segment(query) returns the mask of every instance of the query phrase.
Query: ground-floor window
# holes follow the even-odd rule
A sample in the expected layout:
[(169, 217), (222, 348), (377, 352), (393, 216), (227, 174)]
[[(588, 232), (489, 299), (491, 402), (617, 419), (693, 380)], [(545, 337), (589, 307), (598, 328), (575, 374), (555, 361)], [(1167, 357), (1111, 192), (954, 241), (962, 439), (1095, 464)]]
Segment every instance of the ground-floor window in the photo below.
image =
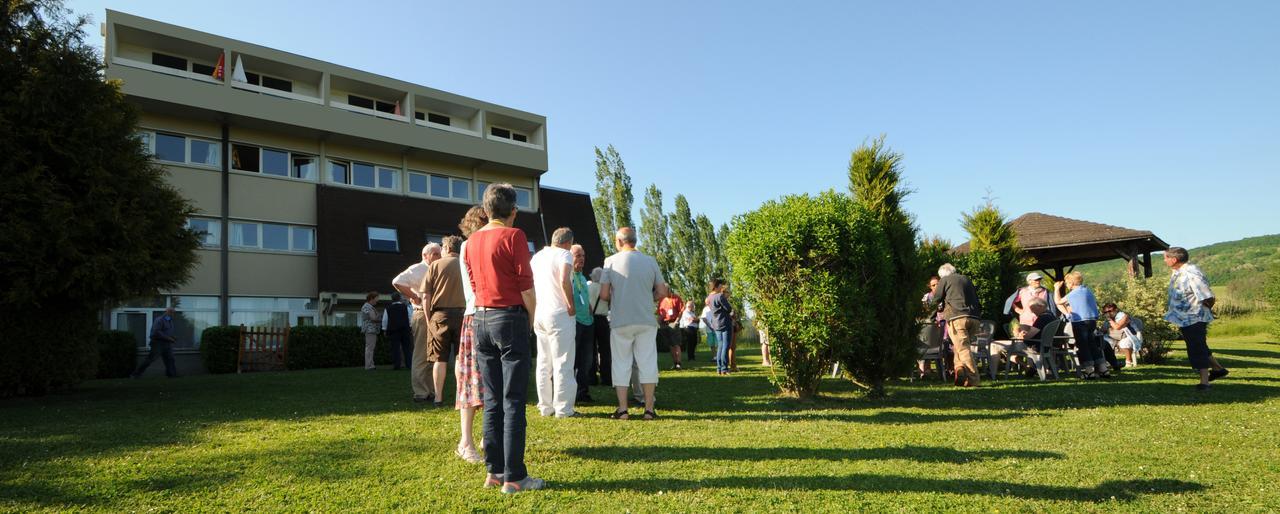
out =
[(318, 303), (316, 299), (302, 298), (247, 297), (231, 297), (229, 301), (230, 325), (261, 326), (282, 327), (286, 326), (315, 325), (318, 318)]
[(204, 329), (219, 324), (219, 298), (214, 296), (163, 295), (151, 297), (135, 298), (112, 310), (110, 314), (110, 324), (112, 329), (130, 332), (134, 337), (139, 347), (147, 346), (152, 323), (162, 315), (167, 307), (171, 306), (175, 308), (174, 322), (175, 334), (178, 340), (174, 348), (198, 348)]

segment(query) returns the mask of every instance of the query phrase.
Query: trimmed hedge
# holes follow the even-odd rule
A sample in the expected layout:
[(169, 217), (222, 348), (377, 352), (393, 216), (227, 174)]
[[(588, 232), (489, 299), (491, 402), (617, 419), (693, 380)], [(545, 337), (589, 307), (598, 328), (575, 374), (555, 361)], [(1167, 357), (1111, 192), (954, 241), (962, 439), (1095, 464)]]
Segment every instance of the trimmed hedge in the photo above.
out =
[[(364, 338), (357, 327), (343, 326), (299, 326), (291, 328), (288, 342), (287, 369), (292, 370), (364, 366)], [(205, 329), (201, 345), (201, 354), (206, 368), (212, 373), (235, 373), (237, 365), (239, 326), (219, 326)], [(390, 347), (380, 334), (375, 354), (375, 363), (380, 365), (392, 363)]]
[(98, 333), (97, 339), (98, 359), (97, 378), (121, 378), (128, 377), (135, 368), (137, 361), (137, 343), (132, 334), (126, 331), (112, 330), (103, 330)]
[(97, 334), (102, 324), (95, 309), (60, 312), (53, 324), (48, 323), (48, 311), (16, 308), (11, 311), (0, 313), (0, 325), (5, 331), (0, 341), (0, 396), (36, 396), (71, 388), (83, 381), (94, 377), (98, 368)]
[(200, 350), (202, 360), (207, 370), (211, 373), (219, 374), (224, 373), (233, 373), (237, 371), (239, 326), (212, 326), (205, 329), (202, 334)]

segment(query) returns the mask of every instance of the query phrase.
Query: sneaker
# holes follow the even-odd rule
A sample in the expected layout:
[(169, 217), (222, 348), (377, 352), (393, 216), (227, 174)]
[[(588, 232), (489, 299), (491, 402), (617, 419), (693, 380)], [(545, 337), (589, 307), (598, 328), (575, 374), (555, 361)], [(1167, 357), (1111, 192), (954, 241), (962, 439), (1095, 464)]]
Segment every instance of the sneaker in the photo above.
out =
[(1210, 384), (1205, 383), (1203, 384), (1197, 384), (1196, 386), (1196, 390), (1199, 391), (1208, 391), (1212, 388)]
[(561, 419), (568, 418), (573, 418), (580, 417), (583, 415), (580, 413), (576, 411), (566, 415), (558, 414), (555, 415), (555, 418)]
[(501, 475), (490, 474), (486, 473), (486, 478), (483, 485), (483, 488), (487, 488), (502, 487), (503, 483)]
[(1215, 370), (1211, 370), (1207, 379), (1211, 382), (1221, 378), (1225, 377), (1229, 374), (1229, 370), (1225, 368)]
[[(458, 457), (467, 462), (473, 464), (477, 464), (483, 462), (483, 457), (473, 448), (467, 448), (459, 447), (455, 449), (455, 453)], [(487, 480), (486, 481), (486, 487), (488, 487)]]
[(517, 482), (505, 482), (502, 486), (501, 492), (504, 494), (513, 494), (526, 491), (535, 490), (539, 490), (545, 488), (545, 480), (528, 476)]

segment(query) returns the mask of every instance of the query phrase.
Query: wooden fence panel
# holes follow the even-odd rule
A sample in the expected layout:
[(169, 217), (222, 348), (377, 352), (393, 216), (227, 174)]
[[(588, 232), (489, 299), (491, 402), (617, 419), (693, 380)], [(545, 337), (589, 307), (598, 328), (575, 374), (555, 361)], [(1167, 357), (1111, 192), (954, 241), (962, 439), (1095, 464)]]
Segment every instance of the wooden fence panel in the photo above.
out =
[(287, 370), (287, 359), (289, 327), (247, 327), (241, 324), (239, 340), (238, 365), (237, 372), (258, 371)]

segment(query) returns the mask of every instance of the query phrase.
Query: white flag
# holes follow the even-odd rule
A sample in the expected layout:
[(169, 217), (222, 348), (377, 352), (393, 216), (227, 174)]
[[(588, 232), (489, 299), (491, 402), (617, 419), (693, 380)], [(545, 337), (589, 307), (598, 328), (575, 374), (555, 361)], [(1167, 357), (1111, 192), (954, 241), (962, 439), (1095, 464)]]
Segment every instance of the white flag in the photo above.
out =
[(234, 67), (232, 79), (235, 81), (247, 83), (247, 78), (243, 68), (243, 64), (241, 58), (241, 56), (237, 55)]

